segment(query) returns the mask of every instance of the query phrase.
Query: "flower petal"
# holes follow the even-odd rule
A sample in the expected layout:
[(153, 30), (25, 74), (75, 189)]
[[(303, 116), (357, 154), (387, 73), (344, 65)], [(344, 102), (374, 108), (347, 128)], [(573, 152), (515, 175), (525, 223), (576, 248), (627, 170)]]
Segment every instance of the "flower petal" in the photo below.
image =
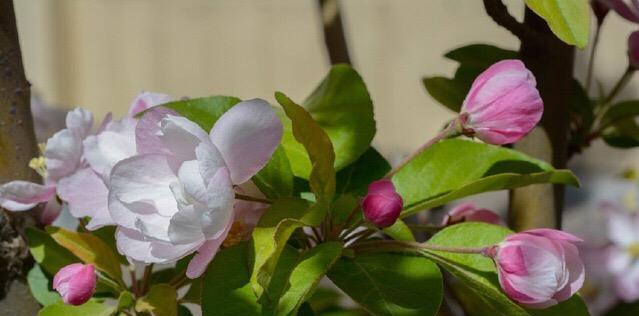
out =
[(240, 184), (248, 180), (262, 168), (269, 160), (281, 139), (283, 131), (282, 124), (270, 105), (266, 101), (259, 99), (252, 99), (237, 104), (220, 117), (211, 131), (211, 139), (222, 155), (229, 170), (234, 184)]
[(82, 218), (87, 216), (92, 217), (86, 228), (90, 230), (94, 230), (107, 225), (111, 225), (115, 224), (108, 210), (108, 190), (102, 179), (90, 168), (84, 168), (69, 177), (62, 179), (58, 185), (58, 193), (61, 199), (68, 203), (70, 213), (76, 218)]
[(107, 179), (112, 168), (116, 163), (137, 153), (135, 138), (135, 134), (136, 120), (128, 118), (121, 121), (114, 121), (108, 124), (104, 131), (100, 134), (87, 137), (83, 142), (84, 156), (92, 168), (103, 177)]
[(47, 142), (44, 155), (47, 168), (49, 181), (54, 182), (64, 177), (69, 175), (79, 168), (82, 156), (82, 139), (77, 136), (69, 129), (63, 129), (52, 136)]
[(58, 217), (62, 209), (60, 204), (54, 195), (46, 204), (40, 216), (40, 222), (44, 225), (51, 225)]
[(191, 279), (199, 278), (206, 270), (209, 264), (214, 258), (220, 247), (224, 241), (227, 236), (229, 231), (232, 226), (233, 220), (230, 220), (227, 226), (223, 231), (221, 235), (213, 239), (208, 240), (198, 249), (198, 253), (192, 258), (187, 267), (186, 276)]
[(0, 205), (1, 207), (11, 211), (23, 211), (31, 209), (38, 203), (47, 201), (55, 196), (56, 189), (55, 186), (48, 186), (20, 180), (16, 180), (2, 185), (0, 187)]
[(173, 101), (174, 99), (173, 97), (166, 94), (161, 93), (149, 92), (141, 92), (136, 98), (130, 106), (128, 116), (133, 117), (143, 111), (150, 108), (155, 106)]

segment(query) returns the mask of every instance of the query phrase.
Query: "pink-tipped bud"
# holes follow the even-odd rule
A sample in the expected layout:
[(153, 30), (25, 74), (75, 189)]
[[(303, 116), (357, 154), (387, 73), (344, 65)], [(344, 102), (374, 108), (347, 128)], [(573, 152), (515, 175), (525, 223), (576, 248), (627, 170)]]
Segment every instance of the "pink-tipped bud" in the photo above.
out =
[(463, 222), (483, 222), (491, 224), (499, 225), (503, 225), (503, 222), (499, 215), (492, 211), (487, 209), (478, 208), (474, 204), (470, 203), (462, 203), (450, 210), (443, 220), (442, 225), (451, 225)]
[(631, 68), (636, 69), (634, 70), (639, 69), (639, 31), (634, 31), (636, 32), (631, 33), (628, 39), (628, 48), (629, 64)]
[(66, 304), (75, 305), (80, 305), (88, 301), (92, 296), (95, 291), (96, 283), (96, 275), (94, 266), (90, 264), (73, 263), (62, 268), (56, 273), (53, 282), (53, 288), (59, 293)]
[(487, 143), (499, 145), (517, 142), (534, 128), (541, 118), (543, 113), (543, 102), (536, 87), (536, 81), (533, 75), (520, 60), (504, 60), (494, 64), (476, 78), (463, 104), (457, 121), (459, 131), (467, 136), (475, 136)]
[(508, 236), (496, 249), (489, 254), (495, 261), (501, 286), (505, 293), (513, 300), (524, 306), (531, 308), (546, 308), (568, 299), (578, 291), (583, 285), (585, 272), (583, 263), (579, 255), (579, 251), (575, 244), (583, 241), (575, 236), (561, 231), (550, 229), (535, 229)]
[(399, 217), (403, 205), (403, 201), (400, 195), (397, 193), (393, 184), (390, 180), (378, 180), (369, 185), (367, 194), (362, 201), (362, 207), (365, 219), (379, 227), (387, 227), (393, 225)]

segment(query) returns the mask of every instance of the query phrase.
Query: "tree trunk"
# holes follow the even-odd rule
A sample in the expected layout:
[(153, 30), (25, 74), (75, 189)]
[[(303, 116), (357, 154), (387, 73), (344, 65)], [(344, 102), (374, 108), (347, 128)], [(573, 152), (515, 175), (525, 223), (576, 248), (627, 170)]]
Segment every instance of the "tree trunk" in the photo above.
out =
[[(544, 112), (541, 122), (544, 133), (540, 131), (532, 133), (520, 143), (516, 144), (515, 148), (536, 157), (549, 161), (557, 168), (566, 168), (569, 127), (569, 106), (570, 102), (574, 60), (574, 48), (564, 43), (555, 36), (542, 18), (529, 9), (525, 11), (524, 26), (538, 34), (538, 38), (521, 37), (520, 58), (534, 74), (537, 80), (537, 85), (544, 103)], [(564, 200), (564, 185), (537, 185), (511, 191), (509, 223), (514, 230), (523, 230), (536, 227), (546, 227), (557, 228), (561, 227), (561, 218)], [(549, 194), (554, 198), (549, 200)]]
[[(26, 79), (23, 66), (15, 16), (12, 0), (0, 0), (0, 183), (18, 179), (30, 181), (39, 181), (38, 175), (28, 167), (29, 160), (38, 155), (30, 108), (30, 85)], [(28, 295), (24, 295), (24, 284), (12, 284), (14, 280), (20, 279), (24, 280), (25, 273), (29, 268), (32, 262), (29, 254), (27, 245), (23, 237), (24, 229), (35, 224), (35, 218), (32, 212), (11, 213), (0, 211), (0, 299), (8, 298), (4, 301), (0, 301), (0, 315), (9, 310), (24, 310), (25, 315), (32, 315), (31, 311), (25, 306), (32, 306), (36, 302)], [(21, 291), (20, 296), (12, 292)]]

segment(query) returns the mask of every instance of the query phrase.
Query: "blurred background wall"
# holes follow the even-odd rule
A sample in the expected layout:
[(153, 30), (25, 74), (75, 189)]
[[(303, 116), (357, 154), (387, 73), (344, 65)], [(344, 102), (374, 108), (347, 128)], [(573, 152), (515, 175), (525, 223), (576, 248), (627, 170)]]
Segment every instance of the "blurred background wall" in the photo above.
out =
[[(99, 117), (110, 111), (118, 116), (124, 113), (132, 99), (141, 90), (164, 92), (177, 96), (197, 97), (218, 94), (234, 95), (243, 98), (261, 97), (272, 101), (274, 90), (282, 90), (300, 102), (324, 76), (329, 67), (323, 43), (319, 18), (315, 0), (15, 0), (26, 70), (36, 92), (49, 104), (70, 108), (74, 106), (87, 107)], [(441, 56), (456, 47), (472, 43), (491, 43), (505, 48), (518, 49), (518, 41), (509, 33), (495, 24), (484, 12), (482, 1), (475, 0), (342, 0), (342, 11), (353, 62), (367, 84), (375, 105), (378, 133), (374, 143), (388, 159), (395, 160), (433, 135), (452, 114), (434, 101), (423, 89), (421, 78), (426, 75), (451, 75), (457, 65)], [(597, 78), (604, 87), (611, 88), (626, 67), (626, 39), (634, 27), (611, 12), (605, 23), (596, 63)], [(594, 170), (613, 175), (630, 166), (638, 166), (637, 151), (619, 151), (597, 144), (574, 162), (572, 167), (581, 170)], [(588, 55), (588, 50), (577, 52), (576, 78), (583, 79)], [(639, 96), (639, 75), (635, 77), (620, 99)], [(523, 15), (523, 0), (506, 1), (511, 12), (520, 19)], [(586, 184), (581, 196), (613, 189), (604, 185), (602, 189)]]

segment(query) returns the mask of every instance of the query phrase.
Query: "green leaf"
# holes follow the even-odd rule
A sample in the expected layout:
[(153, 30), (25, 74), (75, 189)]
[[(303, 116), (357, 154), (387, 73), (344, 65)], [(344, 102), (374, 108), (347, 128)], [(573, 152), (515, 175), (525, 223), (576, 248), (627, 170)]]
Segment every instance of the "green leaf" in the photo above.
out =
[[(325, 132), (304, 108), (296, 104), (283, 93), (276, 92), (275, 96), (277, 100), (282, 106), (287, 116), (291, 119), (292, 125), (292, 132), (297, 142), (303, 145), (307, 152), (313, 167), (310, 172), (309, 181), (311, 192), (313, 192), (318, 200), (330, 201), (335, 193), (336, 184), (334, 163), (335, 159), (335, 155), (331, 141)], [(299, 157), (292, 158), (294, 172), (295, 170), (295, 163)], [(283, 143), (285, 150), (287, 145)]]
[(207, 97), (176, 101), (161, 105), (164, 107), (172, 109), (181, 115), (196, 123), (206, 131), (210, 131), (217, 120), (230, 108), (241, 101), (241, 100), (235, 97), (223, 96), (213, 96)]
[(547, 22), (550, 28), (557, 37), (568, 44), (577, 46), (579, 48), (584, 48), (588, 42), (590, 27), (590, 6), (588, 0), (526, 0), (526, 5)]
[(396, 240), (405, 241), (415, 241), (413, 233), (403, 220), (399, 219), (393, 224), (389, 227), (383, 229), (384, 233)]
[(183, 305), (179, 305), (178, 308), (178, 316), (193, 316), (193, 315), (189, 309)]
[(149, 313), (154, 316), (177, 316), (177, 294), (175, 288), (167, 284), (159, 284), (151, 286), (147, 294), (136, 302), (135, 309), (138, 312), (145, 313)]
[(52, 290), (51, 282), (48, 276), (44, 273), (40, 267), (37, 263), (27, 274), (27, 281), (30, 290), (35, 299), (42, 305), (45, 306), (53, 304), (61, 300), (60, 295), (56, 292)]
[(291, 273), (289, 281), (290, 285), (288, 289), (280, 299), (275, 315), (297, 315), (297, 311), (302, 304), (311, 297), (318, 283), (331, 267), (339, 258), (341, 254), (343, 246), (341, 242), (328, 242), (319, 245), (305, 252), (297, 265)]
[(27, 228), (26, 233), (31, 254), (36, 262), (42, 266), (43, 270), (47, 272), (51, 275), (55, 275), (59, 269), (67, 265), (81, 261), (66, 249), (55, 242), (46, 232), (33, 228)]
[[(571, 316), (588, 315), (581, 301), (577, 296), (550, 309), (542, 311), (528, 311), (511, 300), (503, 293), (498, 282), (496, 270), (492, 259), (476, 254), (468, 254), (423, 250), (424, 255), (438, 264), (462, 282), (482, 299), (484, 305), (492, 309), (494, 315), (514, 316), (541, 315)], [(464, 223), (453, 225), (435, 234), (427, 243), (443, 246), (454, 247), (483, 247), (497, 244), (513, 231), (500, 226), (474, 222), (476, 223)]]
[(336, 177), (337, 181), (337, 187), (336, 191), (340, 194), (352, 194), (362, 196), (366, 194), (368, 186), (371, 182), (382, 178), (391, 168), (390, 164), (386, 160), (379, 152), (372, 147), (370, 147), (359, 159), (338, 172)]
[(519, 152), (505, 148), (467, 140), (452, 139), (442, 141), (421, 153), (400, 170), (392, 179), (399, 193), (404, 199), (404, 209), (401, 217), (408, 216), (422, 210), (438, 206), (450, 201), (467, 196), (490, 191), (509, 189), (539, 183), (559, 183), (577, 186), (579, 181), (569, 170), (556, 170), (546, 163), (529, 157)]
[(466, 94), (469, 90), (470, 86), (460, 81), (439, 76), (427, 77), (423, 78), (423, 83), (428, 93), (437, 101), (454, 112), (458, 112), (460, 110)]
[(118, 256), (107, 244), (97, 237), (87, 233), (80, 233), (56, 227), (49, 226), (46, 230), (57, 243), (68, 250), (84, 262), (94, 264), (96, 268), (117, 280), (121, 280), (121, 273), (120, 264)]
[(635, 117), (639, 115), (639, 100), (632, 100), (630, 101), (624, 101), (611, 106), (605, 113), (602, 118), (601, 123), (602, 126), (608, 126), (613, 125), (628, 118)]
[(264, 214), (253, 231), (252, 236), (252, 243), (255, 256), (253, 271), (250, 279), (254, 290), (260, 297), (264, 289), (268, 287), (274, 272), (280, 256), (286, 245), (287, 241), (296, 229), (305, 226), (315, 226), (319, 224), (324, 216), (317, 217), (307, 201), (297, 198), (289, 198), (276, 201)]
[[(334, 65), (323, 81), (306, 100), (303, 105), (317, 123), (326, 133), (334, 146), (335, 158), (334, 165), (336, 170), (340, 170), (355, 161), (368, 149), (376, 130), (373, 112), (373, 105), (366, 87), (362, 79), (354, 69), (347, 65)], [(290, 159), (295, 175), (304, 178), (308, 178), (311, 170), (311, 164), (305, 152), (290, 136), (290, 126), (288, 120), (283, 120), (285, 127), (285, 135), (282, 143)]]
[(602, 133), (602, 137), (605, 142), (612, 147), (625, 148), (631, 148), (639, 146), (639, 126), (633, 117), (628, 117), (624, 119), (616, 121), (615, 124), (605, 128)]
[(584, 144), (586, 144), (594, 122), (595, 117), (593, 105), (586, 91), (577, 80), (573, 79), (571, 92), (570, 115), (571, 124), (570, 125), (571, 131), (569, 149), (571, 153), (578, 152)]
[(271, 199), (275, 199), (294, 195), (293, 194), (293, 180), (294, 178), (288, 158), (281, 144), (275, 151), (271, 159), (264, 168), (257, 173), (252, 179), (256, 185), (265, 196)]
[(442, 276), (437, 266), (431, 261), (425, 258), (391, 253), (371, 253), (361, 255), (351, 259), (343, 257), (335, 264), (328, 274), (329, 278), (341, 289), (370, 313), (375, 316), (388, 315), (436, 315), (442, 300)]
[(120, 311), (128, 309), (132, 307), (135, 302), (135, 299), (132, 293), (128, 291), (122, 291), (119, 296), (118, 298), (117, 307), (118, 311)]
[(245, 241), (235, 246), (224, 249), (217, 253), (214, 259), (210, 265), (204, 277), (202, 296), (202, 311), (204, 316), (257, 316), (261, 315), (261, 307), (258, 302), (249, 282), (251, 276), (248, 249), (248, 245)]
[[(115, 226), (106, 226), (90, 232), (92, 235), (96, 236), (106, 243), (113, 251), (116, 255), (118, 252), (116, 244), (115, 234), (117, 227)], [(129, 264), (128, 260), (124, 256), (118, 255), (119, 260), (121, 264), (125, 265)]]
[(490, 45), (484, 44), (470, 44), (472, 45), (463, 46), (448, 52), (444, 56), (449, 59), (458, 62), (462, 65), (477, 68), (484, 70), (491, 65), (501, 60), (510, 59), (518, 59), (518, 52), (516, 51), (505, 49)]
[(116, 311), (116, 307), (111, 305), (100, 302), (96, 300), (90, 300), (86, 303), (78, 306), (68, 305), (61, 301), (43, 308), (38, 314), (38, 316), (89, 316), (87, 315), (96, 316), (108, 316), (113, 315)]

